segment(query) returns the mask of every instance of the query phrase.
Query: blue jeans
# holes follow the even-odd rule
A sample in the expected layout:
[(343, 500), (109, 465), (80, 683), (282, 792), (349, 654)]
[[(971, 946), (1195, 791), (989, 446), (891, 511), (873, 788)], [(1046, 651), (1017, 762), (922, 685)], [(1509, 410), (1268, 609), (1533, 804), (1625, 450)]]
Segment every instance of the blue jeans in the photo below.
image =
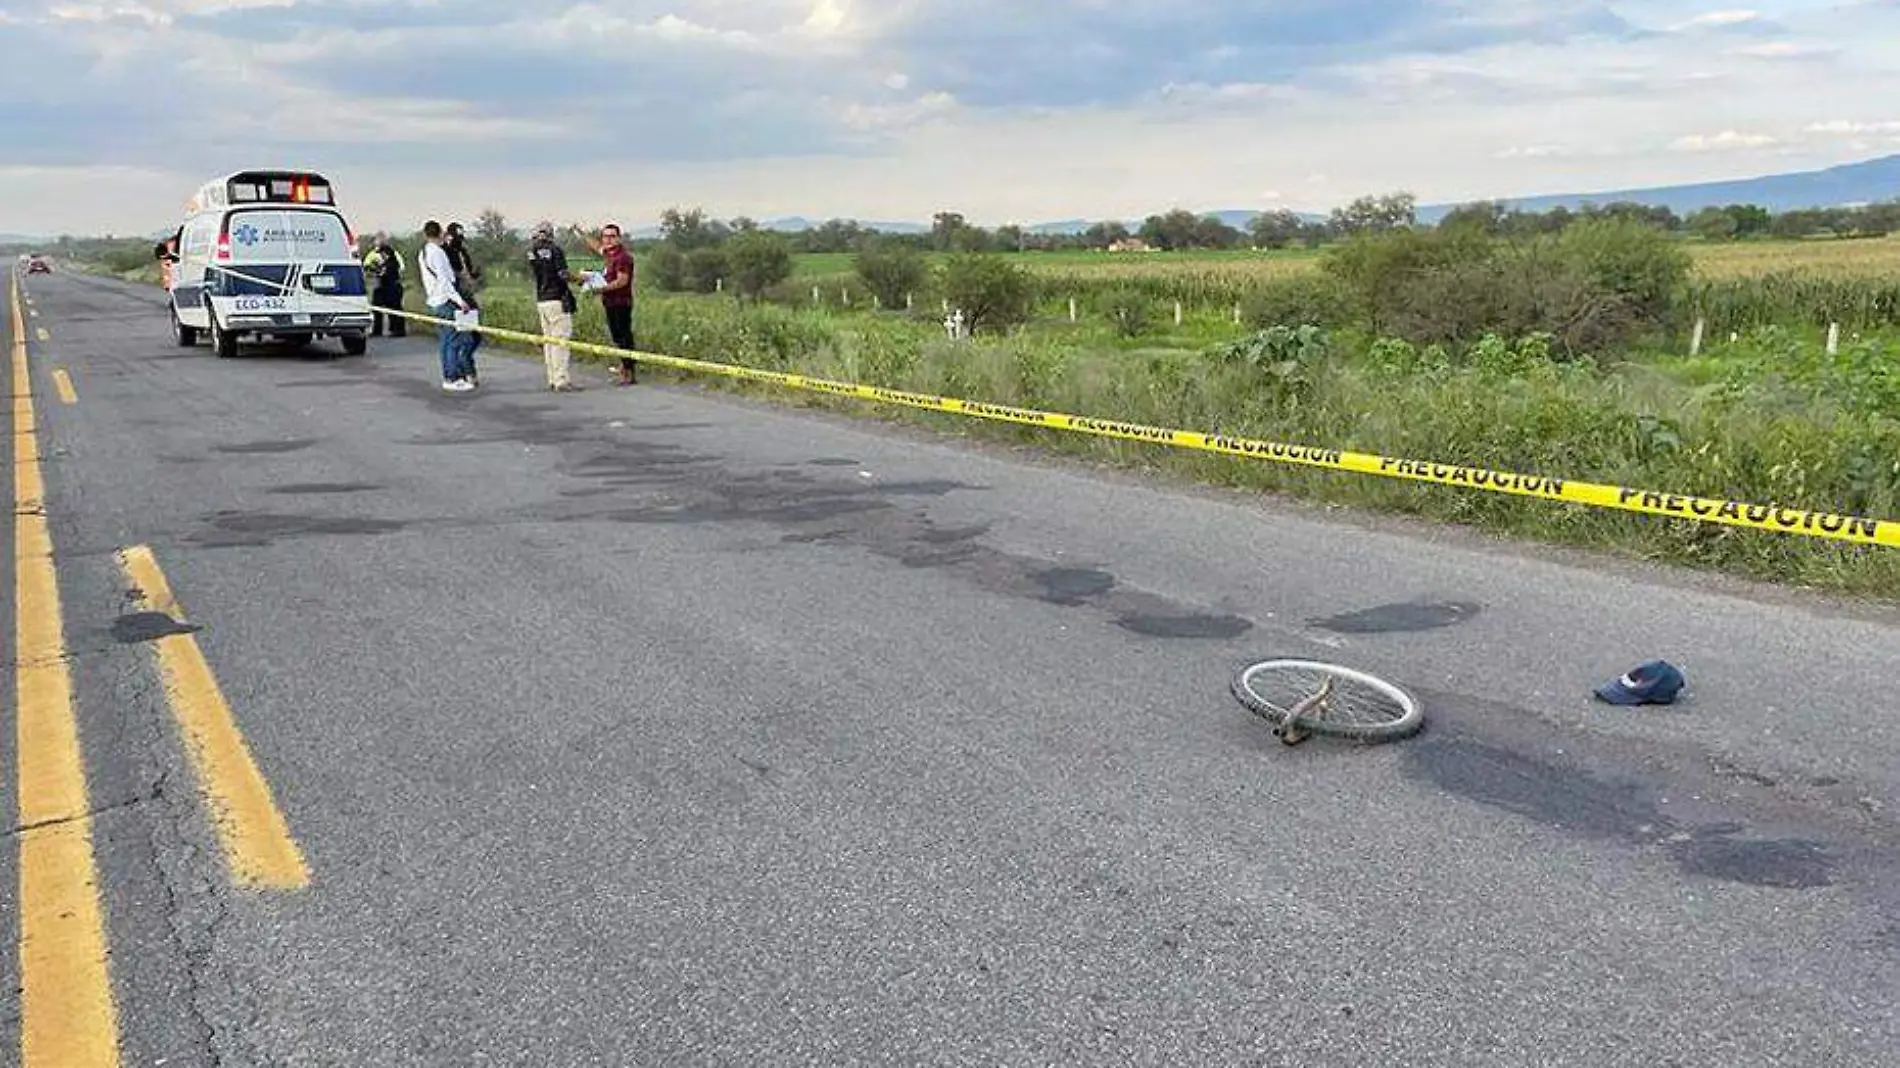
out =
[(466, 376), (466, 372), (461, 369), (461, 356), (459, 336), (453, 324), (458, 306), (451, 302), (445, 302), (430, 307), (431, 316), (447, 323), (437, 326), (442, 376), (445, 382), (458, 380)]
[(483, 340), (483, 335), (473, 331), (457, 333), (458, 349), (458, 365), (462, 376), (472, 378), (476, 373), (474, 355)]

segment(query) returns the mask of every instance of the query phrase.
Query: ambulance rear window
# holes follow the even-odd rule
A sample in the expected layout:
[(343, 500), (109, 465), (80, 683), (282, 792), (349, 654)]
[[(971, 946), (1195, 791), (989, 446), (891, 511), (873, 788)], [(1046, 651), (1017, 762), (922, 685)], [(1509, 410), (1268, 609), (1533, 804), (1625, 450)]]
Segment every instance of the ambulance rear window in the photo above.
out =
[(292, 208), (277, 209), (257, 208), (232, 212), (229, 229), (232, 258), (236, 262), (279, 263), (347, 259), (350, 255), (347, 232), (342, 221), (333, 213)]

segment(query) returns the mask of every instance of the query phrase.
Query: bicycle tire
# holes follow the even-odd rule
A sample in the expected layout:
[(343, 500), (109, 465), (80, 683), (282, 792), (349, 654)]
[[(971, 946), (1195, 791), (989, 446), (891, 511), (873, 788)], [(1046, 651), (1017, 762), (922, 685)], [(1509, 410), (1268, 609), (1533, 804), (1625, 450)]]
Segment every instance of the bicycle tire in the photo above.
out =
[(1316, 675), (1331, 675), (1337, 680), (1373, 691), (1398, 708), (1398, 715), (1383, 720), (1339, 719), (1322, 716), (1304, 716), (1297, 724), (1302, 731), (1368, 742), (1396, 741), (1415, 734), (1424, 727), (1423, 705), (1410, 691), (1384, 678), (1346, 666), (1326, 662), (1292, 658), (1274, 658), (1249, 664), (1234, 675), (1230, 683), (1231, 692), (1244, 707), (1277, 726), (1284, 718), (1285, 710), (1255, 689), (1255, 680), (1276, 672), (1304, 672)]

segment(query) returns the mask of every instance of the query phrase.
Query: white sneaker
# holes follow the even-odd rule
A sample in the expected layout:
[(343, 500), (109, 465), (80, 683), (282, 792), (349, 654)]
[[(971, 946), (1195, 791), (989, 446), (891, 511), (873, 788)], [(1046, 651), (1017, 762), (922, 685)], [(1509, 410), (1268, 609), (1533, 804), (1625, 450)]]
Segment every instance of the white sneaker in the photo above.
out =
[(475, 388), (467, 380), (456, 380), (443, 383), (443, 389), (448, 392), (466, 392), (471, 391)]

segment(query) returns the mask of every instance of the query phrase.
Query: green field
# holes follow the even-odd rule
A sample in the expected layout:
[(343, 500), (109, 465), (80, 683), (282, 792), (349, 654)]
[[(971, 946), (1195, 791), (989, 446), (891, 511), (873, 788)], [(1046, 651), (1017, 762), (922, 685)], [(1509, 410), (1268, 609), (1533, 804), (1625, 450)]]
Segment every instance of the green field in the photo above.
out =
[[(1701, 277), (1716, 280), (1794, 272), (1861, 278), (1891, 278), (1900, 276), (1900, 236), (1854, 240), (1757, 241), (1712, 244), (1689, 241), (1684, 243)], [(1148, 277), (1213, 273), (1240, 279), (1269, 278), (1316, 268), (1324, 250), (1293, 249), (1266, 251), (1242, 250), (1209, 250), (1115, 253), (1079, 250), (998, 254), (1032, 271), (1076, 277)], [(835, 277), (852, 273), (852, 253), (814, 253), (795, 256), (795, 277)], [(945, 256), (933, 253), (932, 260), (941, 261)]]

